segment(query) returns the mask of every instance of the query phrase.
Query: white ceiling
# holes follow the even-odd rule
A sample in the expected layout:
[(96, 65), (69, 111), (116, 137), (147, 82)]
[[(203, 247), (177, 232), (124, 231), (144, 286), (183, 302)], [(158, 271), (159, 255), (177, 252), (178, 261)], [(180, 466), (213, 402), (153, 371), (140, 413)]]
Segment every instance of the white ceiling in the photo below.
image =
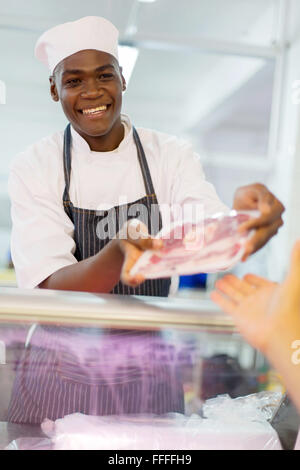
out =
[[(142, 3), (135, 0), (84, 0), (53, 0), (49, 1), (41, 0), (12, 0), (1, 4), (1, 25), (9, 27), (19, 27), (38, 32), (62, 22), (78, 19), (82, 16), (93, 15), (105, 16), (116, 24), (123, 36), (130, 20), (134, 20), (138, 31), (146, 34), (161, 33), (203, 36), (230, 40), (234, 40), (248, 34), (252, 24), (260, 18), (265, 10), (274, 6), (278, 0), (158, 0), (152, 3)], [(276, 21), (275, 16), (270, 12), (265, 41), (269, 37)], [(262, 40), (258, 36), (257, 41)]]
[[(48, 72), (33, 58), (33, 48), (39, 34), (47, 28), (62, 22), (93, 14), (106, 16), (113, 21), (120, 30), (121, 39), (126, 37), (127, 26), (136, 24), (138, 34), (154, 36), (161, 33), (166, 37), (173, 35), (182, 40), (193, 37), (209, 37), (222, 40), (241, 41), (251, 38), (252, 31), (256, 26), (257, 34), (254, 39), (262, 44), (267, 44), (274, 35), (276, 22), (274, 13), (277, 0), (176, 0), (158, 0), (153, 3), (141, 3), (136, 0), (49, 0), (13, 0), (0, 3), (0, 46), (1, 66), (0, 79), (6, 82), (7, 90), (7, 103), (5, 109), (5, 121), (40, 123), (35, 133), (30, 133), (30, 137), (39, 136), (43, 129), (52, 129), (56, 122), (60, 127), (64, 122), (58, 106), (52, 104), (48, 94)], [(236, 59), (233, 66), (229, 59), (218, 55), (199, 52), (142, 49), (139, 56), (130, 85), (124, 99), (125, 109), (139, 124), (156, 127), (169, 132), (182, 133), (211, 111), (233, 92), (229, 83), (226, 92), (220, 91), (224, 69), (231, 67), (230, 75), (227, 79), (230, 83), (236, 69), (244, 67), (247, 75), (237, 87), (246, 81), (249, 65), (253, 59)], [(218, 82), (213, 86), (219, 90), (220, 98), (215, 102), (215, 92), (208, 87), (213, 76), (218, 78)], [(263, 39), (257, 28), (260, 18), (264, 18)], [(20, 148), (12, 146), (12, 154)], [(217, 65), (223, 62), (223, 69)]]

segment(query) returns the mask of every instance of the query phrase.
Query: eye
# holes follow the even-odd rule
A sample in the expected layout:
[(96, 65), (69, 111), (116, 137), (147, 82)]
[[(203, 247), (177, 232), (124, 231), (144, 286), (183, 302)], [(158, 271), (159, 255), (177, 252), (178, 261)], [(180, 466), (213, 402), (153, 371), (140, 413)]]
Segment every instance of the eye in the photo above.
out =
[(100, 75), (99, 73), (99, 78), (103, 80), (104, 78), (104, 80), (108, 80), (114, 77), (115, 76), (111, 73), (101, 73)]
[(79, 84), (80, 83), (80, 79), (76, 78), (77, 79), (73, 78), (75, 79), (70, 79), (65, 82), (65, 85), (68, 86), (74, 87), (75, 86)]

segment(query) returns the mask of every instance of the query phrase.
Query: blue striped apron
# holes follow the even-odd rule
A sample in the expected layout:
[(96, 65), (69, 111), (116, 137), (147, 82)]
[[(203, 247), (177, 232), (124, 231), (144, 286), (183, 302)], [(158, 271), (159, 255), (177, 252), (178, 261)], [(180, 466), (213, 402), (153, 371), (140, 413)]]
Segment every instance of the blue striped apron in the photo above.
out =
[[(78, 261), (85, 259), (96, 254), (109, 242), (109, 238), (102, 240), (97, 235), (97, 228), (101, 222), (105, 219), (110, 222), (111, 227), (109, 233), (111, 239), (119, 230), (125, 221), (131, 218), (137, 218), (144, 222), (151, 234), (154, 235), (162, 228), (162, 221), (157, 199), (154, 189), (146, 157), (137, 132), (133, 127), (133, 137), (136, 145), (137, 155), (143, 178), (146, 194), (144, 197), (131, 203), (121, 206), (114, 207), (108, 211), (100, 211), (84, 209), (74, 207), (70, 199), (69, 195), (71, 168), (71, 133), (69, 124), (65, 132), (64, 145), (64, 160), (65, 188), (63, 199), (65, 211), (74, 224), (74, 237), (76, 244), (76, 250), (74, 255)], [(149, 280), (135, 288), (129, 287), (119, 282), (111, 292), (116, 294), (137, 295), (168, 296), (170, 284), (170, 279), (163, 279)], [(144, 207), (147, 210), (139, 210)]]
[[(18, 367), (8, 414), (8, 422), (40, 423), (46, 418), (54, 420), (75, 412), (93, 415), (129, 414), (158, 414), (184, 411), (184, 403), (182, 381), (182, 364), (175, 359), (173, 354), (174, 346), (167, 341), (157, 332), (86, 328), (73, 328), (38, 326), (31, 337), (30, 346), (26, 348), (24, 356)], [(146, 192), (144, 197), (125, 206), (120, 206), (101, 212), (74, 207), (69, 196), (71, 168), (71, 132), (68, 124), (64, 137), (64, 161), (65, 187), (63, 198), (64, 209), (74, 224), (74, 238), (76, 245), (75, 258), (80, 261), (96, 254), (109, 242), (109, 238), (101, 240), (97, 235), (98, 224), (105, 219), (113, 221), (109, 237), (118, 232), (124, 222), (132, 217), (140, 218), (147, 226), (152, 236), (161, 229), (162, 223), (156, 196), (147, 162), (137, 131), (133, 127), (133, 135)], [(148, 280), (136, 288), (129, 287), (119, 282), (111, 292), (116, 294), (137, 295), (168, 296), (170, 279)], [(134, 211), (144, 205), (148, 209), (137, 215)]]

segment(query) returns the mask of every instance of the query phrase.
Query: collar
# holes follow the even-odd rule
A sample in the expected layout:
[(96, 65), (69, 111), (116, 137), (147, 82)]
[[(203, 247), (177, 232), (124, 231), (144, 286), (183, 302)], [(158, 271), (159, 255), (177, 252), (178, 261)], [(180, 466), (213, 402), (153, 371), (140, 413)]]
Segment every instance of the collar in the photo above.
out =
[(124, 137), (117, 148), (110, 152), (93, 152), (90, 148), (86, 140), (81, 137), (75, 129), (71, 125), (72, 146), (72, 150), (85, 153), (103, 153), (107, 155), (110, 153), (117, 153), (121, 151), (133, 141), (133, 134), (132, 125), (130, 120), (128, 116), (124, 114), (121, 114), (121, 121), (125, 128)]

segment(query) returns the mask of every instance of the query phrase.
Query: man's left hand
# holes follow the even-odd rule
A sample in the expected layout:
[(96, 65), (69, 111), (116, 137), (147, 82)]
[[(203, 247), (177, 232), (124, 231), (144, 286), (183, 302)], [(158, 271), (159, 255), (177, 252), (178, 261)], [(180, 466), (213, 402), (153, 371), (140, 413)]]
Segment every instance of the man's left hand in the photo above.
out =
[(255, 232), (245, 246), (245, 252), (243, 258), (243, 262), (247, 259), (249, 255), (254, 253), (266, 244), (270, 238), (272, 238), (283, 224), (282, 215), (285, 209), (282, 203), (262, 184), (257, 183), (250, 185), (241, 187), (237, 189), (234, 198), (233, 209), (238, 210), (256, 210), (260, 211), (261, 215), (242, 224), (239, 229), (241, 232), (255, 229)]

